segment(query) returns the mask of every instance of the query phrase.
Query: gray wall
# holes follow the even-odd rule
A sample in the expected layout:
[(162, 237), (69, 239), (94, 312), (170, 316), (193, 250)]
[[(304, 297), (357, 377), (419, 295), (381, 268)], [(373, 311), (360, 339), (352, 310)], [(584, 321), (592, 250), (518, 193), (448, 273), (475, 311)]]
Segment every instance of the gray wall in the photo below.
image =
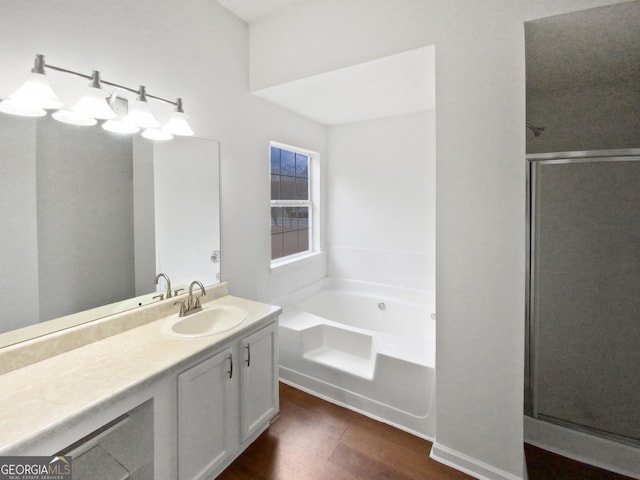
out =
[(640, 147), (640, 48), (640, 31), (637, 27), (640, 22), (640, 2), (634, 1), (532, 20), (525, 23), (526, 53), (526, 120), (536, 127), (544, 127), (544, 132), (537, 137), (527, 128), (527, 153), (533, 153), (632, 148)]
[(636, 79), (585, 87), (576, 87), (553, 91), (532, 93), (527, 96), (527, 119), (536, 126), (543, 126), (546, 130), (537, 138), (527, 129), (527, 153), (533, 153), (630, 148), (640, 148), (640, 74)]

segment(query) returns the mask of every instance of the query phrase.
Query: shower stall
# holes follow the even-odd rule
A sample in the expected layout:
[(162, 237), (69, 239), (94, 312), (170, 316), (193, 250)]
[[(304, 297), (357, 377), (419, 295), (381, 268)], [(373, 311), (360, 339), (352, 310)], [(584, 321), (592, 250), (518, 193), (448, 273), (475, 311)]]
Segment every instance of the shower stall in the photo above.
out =
[(529, 155), (528, 196), (528, 286), (525, 412), (531, 417), (633, 446), (640, 447), (640, 148), (591, 152), (578, 152)]

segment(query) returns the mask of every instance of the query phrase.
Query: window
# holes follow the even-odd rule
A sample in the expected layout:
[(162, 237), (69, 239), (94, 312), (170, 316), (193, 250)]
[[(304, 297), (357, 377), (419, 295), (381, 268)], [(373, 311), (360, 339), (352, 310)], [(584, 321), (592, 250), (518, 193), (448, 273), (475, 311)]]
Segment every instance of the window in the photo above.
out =
[(312, 230), (312, 220), (313, 208), (310, 188), (311, 182), (311, 165), (312, 157), (309, 153), (289, 147), (272, 144), (270, 151), (271, 199), (271, 257), (272, 261), (284, 259), (313, 251)]

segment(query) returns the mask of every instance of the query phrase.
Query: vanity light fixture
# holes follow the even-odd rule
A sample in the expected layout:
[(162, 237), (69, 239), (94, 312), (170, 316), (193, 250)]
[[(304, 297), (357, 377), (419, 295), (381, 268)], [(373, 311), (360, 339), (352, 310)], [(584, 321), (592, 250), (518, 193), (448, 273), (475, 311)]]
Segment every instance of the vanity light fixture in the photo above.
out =
[(171, 118), (163, 128), (164, 131), (173, 135), (186, 136), (191, 136), (195, 134), (186, 120), (190, 117), (184, 113), (181, 98), (177, 98), (175, 111), (173, 113)]
[(100, 72), (94, 70), (91, 77), (91, 82), (84, 94), (77, 103), (72, 106), (71, 110), (79, 114), (99, 120), (107, 120), (114, 119), (118, 116), (109, 105), (107, 98), (108, 94), (101, 88)]
[(34, 65), (28, 78), (20, 87), (17, 91), (10, 95), (10, 97), (0, 102), (0, 111), (15, 115), (37, 117), (46, 115), (45, 109), (55, 109), (60, 108), (63, 104), (55, 94), (46, 76), (44, 69), (45, 64), (43, 55), (37, 55), (35, 61)]
[[(126, 123), (120, 119), (110, 119), (102, 123), (102, 128), (113, 133), (124, 135), (129, 135), (137, 133), (140, 131), (139, 127), (131, 123)], [(115, 113), (115, 105), (119, 98), (123, 100), (121, 93), (116, 87), (109, 100), (109, 106)]]
[(160, 125), (151, 112), (149, 105), (147, 101), (146, 88), (141, 85), (138, 90), (138, 94), (135, 101), (131, 102), (129, 106), (129, 111), (123, 120), (124, 123), (132, 124), (140, 128), (158, 128)]
[[(134, 89), (101, 79), (99, 71), (93, 71), (92, 76), (45, 63), (44, 56), (38, 53), (33, 68), (29, 77), (21, 87), (7, 99), (0, 101), (0, 112), (16, 115), (37, 117), (46, 115), (46, 110), (53, 109), (57, 111), (52, 114), (53, 118), (62, 122), (82, 126), (95, 125), (98, 120), (104, 120), (102, 127), (106, 130), (117, 133), (130, 134), (138, 132), (141, 128), (145, 129), (142, 135), (148, 139), (162, 141), (173, 139), (173, 135), (186, 136), (195, 134), (187, 122), (188, 116), (184, 114), (181, 97), (174, 101), (148, 94), (144, 86)], [(55, 94), (46, 76), (45, 68), (82, 77), (91, 81), (82, 98), (68, 110), (61, 109), (63, 103)], [(137, 94), (136, 99), (131, 102), (128, 114), (120, 121), (113, 107), (117, 92), (110, 95), (101, 88), (103, 84)], [(159, 123), (153, 115), (148, 103), (147, 98), (152, 98), (175, 106), (175, 112), (162, 130)], [(110, 96), (112, 101), (108, 102)]]
[(9, 99), (17, 105), (21, 106), (45, 109), (57, 109), (62, 107), (63, 103), (56, 95), (53, 90), (47, 77), (44, 69), (45, 65), (44, 56), (39, 54), (34, 61), (34, 65), (28, 78), (17, 91), (10, 95)]

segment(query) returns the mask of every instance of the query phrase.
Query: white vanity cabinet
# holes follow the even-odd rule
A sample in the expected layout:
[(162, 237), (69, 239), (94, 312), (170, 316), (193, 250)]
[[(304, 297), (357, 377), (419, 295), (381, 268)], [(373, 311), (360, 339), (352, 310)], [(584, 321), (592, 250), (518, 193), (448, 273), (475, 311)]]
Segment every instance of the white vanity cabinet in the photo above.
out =
[(277, 365), (277, 322), (273, 322), (223, 346), (223, 350), (189, 368), (178, 375), (178, 476), (180, 480), (212, 479), (234, 460), (245, 447), (269, 426), (269, 422), (279, 411)]
[(237, 447), (237, 441), (233, 433), (234, 425), (237, 421), (237, 405), (236, 382), (233, 376), (233, 348), (227, 348), (222, 351), (182, 373), (178, 377), (178, 470), (180, 479), (206, 479), (229, 458)]
[(241, 372), (241, 416), (240, 420), (241, 428), (241, 442), (247, 441), (277, 414), (279, 410), (277, 338), (277, 322), (272, 324), (244, 338), (241, 342), (243, 361)]

